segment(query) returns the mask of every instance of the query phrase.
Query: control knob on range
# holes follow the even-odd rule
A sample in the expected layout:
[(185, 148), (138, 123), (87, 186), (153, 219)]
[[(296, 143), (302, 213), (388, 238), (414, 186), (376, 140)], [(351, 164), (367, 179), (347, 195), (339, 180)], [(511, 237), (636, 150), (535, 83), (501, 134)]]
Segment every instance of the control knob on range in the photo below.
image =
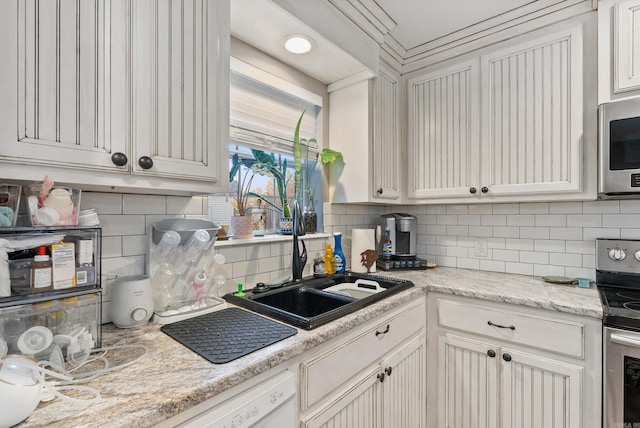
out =
[(621, 261), (626, 258), (626, 254), (624, 250), (619, 248), (614, 248), (610, 249), (608, 254), (611, 260), (617, 261)]
[(637, 250), (635, 253), (635, 259), (638, 261), (640, 261), (640, 250)]

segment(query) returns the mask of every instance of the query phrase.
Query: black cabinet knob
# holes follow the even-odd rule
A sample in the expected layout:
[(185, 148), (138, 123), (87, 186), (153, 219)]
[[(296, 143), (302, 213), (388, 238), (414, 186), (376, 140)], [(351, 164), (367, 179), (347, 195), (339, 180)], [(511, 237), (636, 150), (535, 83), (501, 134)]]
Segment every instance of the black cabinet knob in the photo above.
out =
[(138, 163), (141, 168), (146, 170), (152, 168), (153, 166), (153, 160), (148, 156), (143, 156), (139, 158)]
[(481, 192), (483, 193), (487, 193), (489, 189), (487, 188), (489, 187), (484, 186), (481, 188)]
[(471, 194), (475, 194), (477, 191), (478, 190), (474, 187), (471, 187), (469, 190)]
[(390, 376), (392, 373), (392, 367), (387, 367), (386, 369), (385, 367), (385, 372), (387, 376)]
[(381, 188), (380, 188), (376, 190), (376, 193), (380, 195), (383, 193), (383, 189)]
[(113, 164), (117, 166), (123, 166), (127, 164), (128, 160), (127, 156), (124, 153), (118, 152), (112, 154), (111, 159)]
[(384, 382), (385, 374), (383, 373), (379, 373), (377, 376), (377, 378), (381, 383)]
[(496, 352), (493, 350), (491, 349), (487, 351), (487, 355), (492, 358), (494, 358), (496, 356)]
[(503, 357), (502, 355), (504, 361), (509, 362), (513, 359), (512, 358), (510, 354), (506, 353), (504, 355), (503, 353)]

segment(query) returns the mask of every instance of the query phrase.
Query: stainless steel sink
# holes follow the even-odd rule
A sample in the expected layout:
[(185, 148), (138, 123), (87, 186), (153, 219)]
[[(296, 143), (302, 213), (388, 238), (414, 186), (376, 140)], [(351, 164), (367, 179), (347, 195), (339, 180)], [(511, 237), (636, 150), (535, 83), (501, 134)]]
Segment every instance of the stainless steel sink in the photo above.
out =
[(415, 286), (412, 282), (367, 274), (345, 273), (322, 278), (309, 277), (293, 282), (268, 286), (256, 287), (246, 292), (246, 296), (236, 296), (234, 292), (223, 296), (225, 300), (236, 305), (279, 320), (300, 328), (310, 330), (367, 306), (399, 292)]

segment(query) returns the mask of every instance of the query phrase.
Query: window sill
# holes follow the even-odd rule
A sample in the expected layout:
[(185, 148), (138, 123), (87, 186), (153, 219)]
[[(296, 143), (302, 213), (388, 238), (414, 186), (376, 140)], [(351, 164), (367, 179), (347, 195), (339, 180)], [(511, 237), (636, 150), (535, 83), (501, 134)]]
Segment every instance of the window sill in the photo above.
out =
[[(245, 245), (258, 245), (267, 243), (292, 241), (292, 235), (282, 235), (272, 234), (248, 239), (234, 239), (216, 240), (215, 245), (217, 247), (221, 247)], [(315, 233), (311, 234), (307, 234), (298, 238), (304, 240), (319, 239), (323, 239), (332, 238), (333, 235), (326, 233)]]

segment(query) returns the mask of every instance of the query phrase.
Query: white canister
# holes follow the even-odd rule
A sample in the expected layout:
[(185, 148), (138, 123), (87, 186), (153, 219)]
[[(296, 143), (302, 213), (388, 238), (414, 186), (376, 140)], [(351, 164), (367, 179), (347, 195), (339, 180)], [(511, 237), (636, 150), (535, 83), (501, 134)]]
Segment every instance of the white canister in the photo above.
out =
[(368, 273), (376, 272), (376, 265), (377, 255), (375, 243), (375, 233), (374, 229), (352, 229), (351, 248), (351, 271), (355, 272)]
[(120, 278), (111, 286), (112, 293), (111, 308), (110, 312), (112, 321), (116, 327), (123, 328), (128, 328), (140, 326), (148, 322), (153, 314), (153, 292), (149, 276), (143, 275), (135, 275)]

